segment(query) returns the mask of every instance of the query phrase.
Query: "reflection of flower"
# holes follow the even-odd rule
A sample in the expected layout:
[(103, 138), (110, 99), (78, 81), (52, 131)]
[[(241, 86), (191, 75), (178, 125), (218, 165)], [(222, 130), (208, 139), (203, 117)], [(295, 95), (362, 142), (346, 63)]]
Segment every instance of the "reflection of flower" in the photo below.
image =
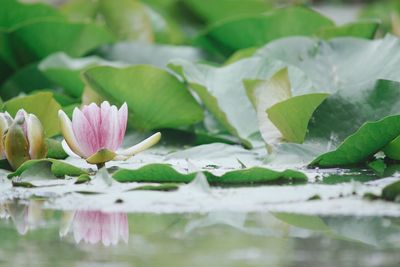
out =
[(20, 204), (16, 201), (8, 204), (6, 206), (7, 211), (15, 225), (16, 229), (20, 235), (24, 235), (30, 230), (35, 228), (39, 226), (42, 221), (43, 215), (42, 208), (43, 202), (39, 201), (31, 200), (28, 205)]
[[(101, 242), (106, 246), (119, 244), (118, 243), (121, 238), (127, 244), (129, 237), (129, 230), (127, 214), (125, 213), (106, 213), (99, 211), (76, 211), (72, 218), (72, 221), (67, 226), (73, 233), (76, 243), (78, 243), (82, 240), (87, 243), (94, 244)], [(59, 232), (61, 236), (67, 234), (68, 230), (63, 229)]]
[(0, 219), (5, 219), (9, 218), (9, 215), (6, 209), (6, 206), (2, 204), (0, 204)]
[(21, 164), (30, 159), (40, 159), (45, 157), (47, 153), (47, 146), (45, 142), (45, 136), (43, 126), (37, 117), (33, 114), (29, 114), (21, 108), (17, 113), (14, 120), (12, 118), (7, 112), (3, 113), (0, 113), (0, 134), (2, 137), (0, 141), (0, 156), (2, 159), (7, 158), (8, 161), (13, 169), (18, 168)]
[(63, 145), (65, 151), (72, 156), (79, 156), (87, 160), (88, 163), (95, 164), (103, 164), (108, 161), (118, 159), (125, 159), (146, 149), (155, 144), (159, 141), (161, 134), (157, 133), (133, 147), (120, 151), (116, 151), (121, 145), (126, 130), (128, 114), (128, 108), (125, 102), (118, 111), (117, 106), (111, 105), (105, 100), (99, 107), (94, 103), (83, 107), (81, 111), (76, 107), (73, 112), (72, 122), (62, 110), (58, 111), (61, 124), (61, 128), (65, 141)]

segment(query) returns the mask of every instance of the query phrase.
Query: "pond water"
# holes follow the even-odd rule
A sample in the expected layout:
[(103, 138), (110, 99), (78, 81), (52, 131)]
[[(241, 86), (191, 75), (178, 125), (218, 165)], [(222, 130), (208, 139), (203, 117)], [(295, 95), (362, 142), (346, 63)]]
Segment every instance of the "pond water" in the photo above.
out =
[(32, 201), (27, 205), (22, 205), (16, 202), (0, 206), (0, 266), (41, 266), (188, 266), (347, 266), (351, 267), (384, 266), (400, 266), (400, 219), (387, 217), (315, 216), (280, 213), (237, 213), (231, 212), (167, 214), (133, 213), (105, 213), (94, 211), (64, 211), (44, 210), (40, 209), (40, 201)]

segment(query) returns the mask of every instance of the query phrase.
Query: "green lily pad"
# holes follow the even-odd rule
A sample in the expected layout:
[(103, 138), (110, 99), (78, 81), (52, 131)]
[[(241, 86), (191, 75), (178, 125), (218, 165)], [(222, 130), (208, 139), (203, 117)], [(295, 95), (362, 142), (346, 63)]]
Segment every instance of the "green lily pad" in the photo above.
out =
[(245, 146), (252, 147), (251, 136), (258, 133), (259, 129), (256, 112), (246, 94), (242, 80), (247, 79), (267, 79), (285, 66), (282, 63), (274, 61), (264, 60), (256, 58), (248, 58), (223, 67), (215, 67), (200, 63), (196, 64), (182, 60), (175, 60), (170, 63), (169, 67), (182, 76), (187, 81), (191, 88), (200, 98), (206, 107), (214, 116), (221, 125), (233, 135), (239, 138)]
[(348, 91), (348, 97), (352, 97), (351, 93), (357, 94), (364, 90), (368, 90), (375, 84), (378, 79), (383, 79), (396, 81), (400, 81), (400, 69), (396, 67), (400, 64), (400, 56), (396, 53), (400, 48), (400, 39), (394, 36), (388, 35), (384, 38), (375, 40), (368, 40), (357, 38), (338, 38), (327, 41), (305, 37), (290, 37), (274, 41), (259, 49), (254, 56), (282, 61), (303, 71), (310, 79), (314, 88), (317, 88), (321, 92), (325, 92), (334, 93), (338, 91)]
[(99, 57), (95, 56), (80, 58), (75, 59), (70, 57), (66, 54), (62, 52), (53, 54), (41, 61), (38, 67), (41, 72), (49, 79), (55, 83), (60, 86), (70, 95), (77, 98), (81, 97), (85, 85), (84, 84), (80, 77), (80, 73), (85, 70), (90, 68), (90, 67), (106, 65), (113, 66), (122, 66), (122, 63), (106, 61)]
[(68, 153), (67, 155), (62, 147), (61, 142), (58, 141), (54, 139), (48, 138), (47, 137), (46, 142), (48, 149), (47, 156), (48, 158), (59, 159), (64, 159), (68, 157)]
[(284, 139), (290, 142), (299, 143), (303, 143), (307, 132), (309, 122), (316, 108), (327, 98), (329, 94), (321, 93), (319, 94), (311, 94), (296, 96), (284, 101), (278, 103), (267, 109), (267, 113), (269, 118), (272, 122), (280, 131)]
[(245, 1), (237, 0), (220, 0), (216, 1), (212, 0), (204, 0), (200, 1), (194, 0), (187, 0), (182, 3), (202, 20), (209, 24), (219, 21), (234, 17), (257, 14), (268, 11), (272, 8), (272, 4), (267, 1), (261, 0), (249, 0)]
[(316, 35), (321, 38), (326, 39), (330, 39), (343, 36), (344, 37), (349, 36), (369, 39), (373, 39), (380, 24), (378, 21), (363, 21), (350, 23), (344, 25), (324, 28), (317, 31)]
[(367, 122), (356, 132), (345, 139), (343, 143), (335, 150), (321, 155), (310, 163), (311, 166), (326, 167), (331, 167), (351, 165), (365, 161), (379, 151), (400, 134), (400, 115), (394, 115), (375, 122)]
[(33, 4), (27, 4), (21, 3), (16, 0), (2, 0), (0, 12), (0, 29), (10, 29), (16, 27), (17, 25), (30, 23), (38, 20), (42, 20), (46, 19), (62, 21), (66, 19), (56, 10), (49, 5), (39, 3)]
[[(254, 167), (240, 170), (229, 171), (221, 175), (216, 175), (208, 171), (204, 172), (209, 183), (213, 185), (232, 185), (255, 184), (305, 182), (307, 178), (304, 174), (298, 171), (290, 170), (286, 170), (281, 172), (261, 167)], [(169, 183), (189, 183), (196, 177), (196, 173), (181, 173), (177, 171), (171, 166), (167, 164), (149, 164), (135, 170), (123, 169), (118, 170), (113, 174), (113, 178), (120, 182), (146, 182)]]
[(37, 64), (30, 64), (20, 69), (16, 72), (3, 83), (0, 88), (0, 94), (4, 100), (8, 100), (12, 98), (17, 96), (22, 93), (26, 93), (27, 94), (33, 91), (40, 89), (51, 88), (55, 85), (45, 77), (39, 70)]
[(381, 198), (382, 196), (382, 199), (390, 201), (399, 201), (400, 197), (400, 181), (397, 181), (383, 188)]
[(103, 27), (92, 23), (74, 23), (59, 21), (49, 21), (37, 21), (33, 23), (25, 24), (12, 30), (8, 35), (10, 45), (13, 49), (14, 55), (20, 64), (24, 64), (44, 58), (53, 53), (63, 51), (69, 55), (75, 57), (82, 56), (102, 45), (114, 42), (114, 37)]
[(44, 162), (48, 162), (51, 166), (51, 171), (55, 177), (64, 177), (65, 175), (72, 176), (79, 176), (83, 174), (87, 174), (87, 171), (80, 168), (74, 166), (65, 162), (54, 159), (41, 159), (39, 160), (33, 160), (27, 161), (20, 166), (16, 171), (9, 174), (7, 178), (11, 178), (19, 176), (25, 171), (37, 164), (40, 164)]
[(304, 36), (308, 36), (312, 35), (320, 29), (334, 26), (334, 23), (329, 19), (310, 9), (299, 7), (289, 7), (275, 10), (265, 14), (236, 18), (220, 22), (213, 25), (197, 38), (196, 43), (212, 52), (216, 52), (228, 56), (236, 51), (241, 49), (264, 45), (269, 42), (283, 37), (300, 35)]
[(143, 64), (150, 64), (162, 68), (166, 68), (169, 62), (174, 59), (184, 59), (191, 62), (195, 62), (206, 59), (206, 55), (201, 49), (189, 46), (160, 44), (148, 44), (141, 42), (120, 42), (110, 45), (101, 47), (98, 52), (104, 58), (110, 61), (115, 61), (127, 63), (134, 65)]
[(196, 123), (202, 120), (204, 116), (202, 109), (186, 88), (187, 87), (174, 76), (166, 71), (149, 65), (139, 65), (126, 68), (96, 67), (88, 70), (83, 73), (84, 81), (99, 94), (110, 101), (119, 105), (125, 102), (128, 104), (129, 112), (129, 122), (135, 127), (142, 129), (150, 130), (162, 128), (175, 128)]
[(87, 162), (91, 164), (99, 164), (107, 162), (115, 158), (116, 154), (116, 153), (107, 149), (102, 149), (100, 150), (86, 159)]
[(99, 11), (103, 17), (107, 25), (110, 29), (113, 32), (122, 40), (138, 40), (146, 42), (150, 42), (154, 40), (154, 38), (151, 21), (145, 6), (139, 0), (121, 0), (117, 1), (101, 0), (99, 2)]

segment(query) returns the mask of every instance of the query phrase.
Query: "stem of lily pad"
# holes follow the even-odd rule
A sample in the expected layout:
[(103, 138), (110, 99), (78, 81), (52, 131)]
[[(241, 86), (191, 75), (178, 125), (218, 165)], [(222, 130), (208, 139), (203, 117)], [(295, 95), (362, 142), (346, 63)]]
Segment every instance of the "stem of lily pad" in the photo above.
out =
[(96, 165), (98, 170), (99, 170), (104, 167), (105, 167), (105, 163), (99, 163), (97, 164)]

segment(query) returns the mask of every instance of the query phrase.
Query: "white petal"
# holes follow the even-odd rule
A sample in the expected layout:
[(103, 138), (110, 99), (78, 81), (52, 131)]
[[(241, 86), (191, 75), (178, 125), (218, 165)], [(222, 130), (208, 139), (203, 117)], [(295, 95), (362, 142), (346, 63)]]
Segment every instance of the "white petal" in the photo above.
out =
[(29, 114), (26, 119), (27, 133), (27, 137), (29, 144), (29, 154), (31, 159), (36, 159), (45, 157), (46, 152), (47, 152), (44, 147), (45, 138), (44, 133), (43, 127), (40, 121), (35, 115), (31, 114)]
[(70, 156), (73, 157), (81, 158), (81, 157), (72, 151), (65, 139), (63, 140), (62, 140), (61, 144), (63, 149), (65, 152), (66, 153)]
[(137, 144), (127, 149), (120, 151), (117, 152), (118, 155), (127, 156), (131, 156), (135, 154), (137, 154), (145, 150), (158, 143), (161, 138), (161, 134), (159, 131), (148, 138)]
[[(72, 123), (71, 121), (65, 113), (61, 110), (60, 109), (58, 113), (60, 121), (61, 129), (61, 130), (66, 142), (68, 143), (68, 147), (76, 154), (77, 154), (82, 157), (84, 157), (84, 155), (80, 148), (73, 131), (72, 127)], [(65, 152), (69, 154), (67, 151)]]

